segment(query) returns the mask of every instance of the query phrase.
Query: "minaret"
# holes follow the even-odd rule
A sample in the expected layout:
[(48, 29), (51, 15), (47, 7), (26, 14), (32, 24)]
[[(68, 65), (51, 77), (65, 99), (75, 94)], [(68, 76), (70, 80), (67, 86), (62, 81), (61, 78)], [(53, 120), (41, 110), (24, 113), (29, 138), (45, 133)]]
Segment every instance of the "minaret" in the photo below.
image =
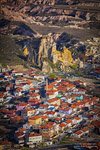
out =
[(46, 77), (46, 92), (48, 89), (48, 79)]

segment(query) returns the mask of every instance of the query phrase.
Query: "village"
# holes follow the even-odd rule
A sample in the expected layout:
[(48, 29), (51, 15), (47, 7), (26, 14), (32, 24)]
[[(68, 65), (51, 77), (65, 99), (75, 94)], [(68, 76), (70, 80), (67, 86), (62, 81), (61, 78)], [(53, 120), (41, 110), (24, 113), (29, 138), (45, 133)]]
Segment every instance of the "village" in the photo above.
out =
[[(70, 138), (87, 140), (94, 133), (98, 137), (100, 133), (99, 106), (100, 108), (99, 98), (87, 94), (86, 88), (86, 83), (78, 80), (73, 82), (69, 81), (69, 80), (58, 77), (55, 79), (48, 79), (48, 75), (40, 72), (35, 69), (31, 69), (25, 72), (19, 72), (15, 70), (10, 70), (4, 69), (0, 74), (0, 124), (1, 122), (0, 128), (0, 132), (4, 134), (0, 134), (0, 147), (13, 146), (17, 146), (16, 145), (21, 147), (25, 146), (31, 148), (38, 147), (47, 146), (55, 144), (60, 144), (61, 140), (66, 136)], [(99, 139), (95, 137), (96, 143), (99, 143)]]

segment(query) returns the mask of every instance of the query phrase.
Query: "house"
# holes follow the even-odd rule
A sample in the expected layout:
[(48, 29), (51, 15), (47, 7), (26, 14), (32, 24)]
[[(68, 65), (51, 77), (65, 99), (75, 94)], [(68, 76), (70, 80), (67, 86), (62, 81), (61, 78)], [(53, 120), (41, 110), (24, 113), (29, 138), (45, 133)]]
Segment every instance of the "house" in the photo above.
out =
[(99, 133), (100, 131), (100, 120), (94, 120), (93, 122), (92, 120), (92, 125), (97, 128), (99, 129)]
[(29, 94), (30, 98), (33, 98), (40, 99), (40, 94), (34, 92), (30, 92)]
[(41, 75), (39, 75), (35, 74), (34, 77), (34, 79), (41, 80), (45, 80), (45, 76)]
[[(0, 70), (0, 81), (3, 81), (5, 77), (6, 76), (2, 73), (1, 72)], [(1, 66), (0, 69), (1, 71)]]
[[(72, 103), (76, 101), (76, 94), (73, 94), (73, 91), (70, 95), (70, 91), (68, 95), (67, 95), (66, 99), (70, 100), (70, 103)], [(65, 93), (65, 95), (66, 95), (66, 94)]]
[(33, 97), (34, 98), (30, 97), (29, 101), (28, 99), (28, 104), (32, 106), (35, 106), (40, 104), (41, 103), (40, 99), (35, 98)]
[[(16, 90), (14, 93), (15, 96), (22, 96), (23, 95), (22, 91), (23, 91), (22, 87), (18, 87), (16, 88), (15, 86)], [(21, 85), (20, 84), (20, 86), (21, 86)]]
[(58, 94), (58, 90), (48, 90), (50, 91), (46, 91), (46, 94), (49, 99), (55, 98)]
[(18, 139), (18, 143), (20, 146), (24, 146), (25, 142), (25, 138), (23, 137), (22, 137)]
[(1, 107), (4, 101), (4, 93), (0, 93), (0, 103)]
[(34, 147), (35, 145), (33, 144), (38, 144), (42, 142), (43, 138), (42, 140), (42, 135), (40, 134), (31, 132), (31, 134), (30, 132), (27, 138), (26, 136), (26, 144), (30, 146), (28, 147)]
[(50, 118), (55, 118), (57, 116), (57, 112), (53, 111), (48, 111), (44, 113)]
[(56, 117), (55, 120), (56, 123), (61, 123), (62, 122), (62, 118), (60, 117)]
[(81, 129), (83, 133), (83, 135), (90, 133), (89, 132), (89, 128), (87, 127), (83, 127), (85, 128)]
[(11, 117), (11, 121), (15, 123), (16, 121), (16, 123), (20, 123), (20, 122), (24, 121), (24, 118), (20, 116), (16, 116), (18, 115)]
[(66, 122), (67, 127), (71, 127), (72, 125), (72, 120), (70, 119), (69, 118)]
[(51, 98), (53, 99), (49, 99), (48, 102), (50, 105), (55, 105), (56, 103), (59, 107), (61, 103), (61, 100), (58, 98)]
[(45, 124), (40, 127), (41, 130), (40, 131), (43, 137), (43, 139), (48, 139), (52, 138), (55, 134), (54, 126), (52, 125), (55, 123), (51, 122), (49, 122)]
[(47, 104), (40, 104), (40, 106), (38, 110), (41, 112), (44, 112), (48, 109), (49, 105)]
[(65, 86), (61, 85), (60, 84), (57, 88), (58, 91), (65, 93), (67, 90), (67, 88)]
[(85, 98), (84, 101), (84, 103), (85, 107), (89, 107), (90, 109), (90, 99), (89, 98)]
[(68, 81), (62, 81), (61, 84), (65, 87), (66, 87), (67, 90), (74, 89), (75, 87), (76, 86)]
[(55, 104), (53, 104), (54, 108), (54, 109), (58, 109), (59, 107), (59, 105)]
[(86, 86), (88, 84), (85, 82), (83, 82), (79, 80), (78, 80), (74, 82), (76, 84), (74, 85), (80, 86), (78, 85), (82, 85)]
[(86, 93), (86, 89), (80, 88), (78, 90), (78, 94), (80, 94), (85, 95)]
[(25, 141), (24, 142), (25, 135), (26, 134), (20, 131), (19, 131), (15, 133), (15, 140), (16, 140), (19, 145), (20, 143), (20, 146), (23, 146)]
[(55, 81), (58, 83), (61, 83), (62, 79), (63, 78), (57, 77), (59, 78)]
[(79, 124), (82, 120), (82, 118), (78, 117), (74, 117), (73, 121), (72, 119), (73, 124)]
[(82, 130), (77, 130), (79, 131), (76, 131), (73, 135), (78, 138), (81, 138), (83, 134)]
[(67, 95), (66, 100), (70, 105), (72, 103), (73, 99), (71, 96), (69, 98)]
[(23, 73), (15, 71), (13, 71), (14, 75), (17, 76), (23, 76)]
[(54, 123), (53, 126), (54, 130), (54, 134), (57, 135), (58, 134), (60, 129), (59, 124)]
[(16, 133), (20, 133), (18, 132), (22, 133), (26, 133), (26, 128), (20, 127), (22, 128), (20, 128), (16, 131), (14, 132)]
[(35, 114), (35, 112), (36, 110), (32, 108), (27, 108), (26, 111), (27, 116), (30, 117)]
[(23, 102), (21, 103), (20, 103), (17, 105), (16, 106), (17, 111), (22, 110), (26, 107), (28, 106), (28, 104)]
[(30, 87), (30, 85), (29, 84), (25, 84), (22, 88), (23, 91), (29, 91)]
[(94, 100), (94, 103), (99, 102), (100, 99), (99, 98), (94, 96), (92, 99), (93, 102)]
[(68, 115), (72, 113), (72, 108), (70, 107), (66, 108), (61, 108), (59, 109), (59, 113), (62, 113)]
[(84, 101), (77, 101), (76, 105), (78, 109), (79, 107), (80, 109), (84, 107)]
[(68, 125), (64, 122), (63, 122), (58, 126), (60, 126), (60, 130), (63, 131), (64, 131), (64, 130), (67, 126)]
[(35, 93), (39, 93), (39, 88), (35, 88)]
[(42, 123), (48, 122), (49, 119), (47, 115), (43, 115), (41, 116), (42, 120)]
[(80, 96), (76, 96), (76, 100), (81, 100), (79, 101), (83, 100), (83, 95), (78, 95)]
[(54, 105), (50, 105), (49, 107), (48, 105), (48, 110), (54, 111), (55, 110), (55, 106)]
[(77, 107), (76, 103), (74, 103), (71, 105), (72, 111), (72, 112), (76, 112), (78, 107)]
[(45, 91), (55, 90), (54, 85), (52, 84), (48, 84), (47, 82), (45, 89), (47, 90)]
[(61, 101), (61, 108), (68, 108), (70, 104), (67, 102)]
[(42, 119), (41, 116), (33, 116), (29, 118), (28, 117), (28, 121), (29, 125), (33, 125), (32, 126), (36, 125), (40, 125), (42, 123)]
[(33, 86), (31, 87), (30, 88), (30, 92), (35, 92), (35, 88)]
[(24, 128), (20, 128), (16, 131), (15, 132), (15, 136), (17, 141), (20, 146), (23, 146), (25, 143), (25, 137), (26, 129)]

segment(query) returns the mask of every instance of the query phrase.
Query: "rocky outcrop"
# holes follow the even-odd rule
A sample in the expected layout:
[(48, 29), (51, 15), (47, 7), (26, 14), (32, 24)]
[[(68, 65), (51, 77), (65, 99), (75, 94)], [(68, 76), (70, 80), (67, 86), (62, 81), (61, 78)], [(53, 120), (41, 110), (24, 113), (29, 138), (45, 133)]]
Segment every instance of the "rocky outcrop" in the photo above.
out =
[[(58, 69), (65, 70), (70, 67), (75, 68), (76, 66), (76, 64), (79, 68), (83, 68), (85, 62), (91, 61), (95, 62), (99, 62), (99, 58), (100, 52), (99, 48), (100, 44), (99, 43), (100, 39), (99, 38), (95, 38), (88, 40), (84, 42), (83, 42), (76, 40), (68, 35), (67, 33), (57, 34), (53, 34), (53, 33), (42, 37), (41, 40), (39, 47), (38, 56), (38, 64), (42, 69), (45, 72), (51, 72), (54, 70)], [(92, 57), (92, 61), (91, 59)]]
[(100, 63), (100, 38), (94, 38), (89, 40), (88, 40), (85, 42), (86, 48), (87, 46), (85, 56), (88, 62), (99, 63)]
[(41, 66), (43, 61), (43, 58), (47, 58), (50, 57), (51, 54), (49, 54), (49, 50), (50, 51), (55, 40), (55, 39), (54, 35), (50, 34), (46, 35), (48, 36), (43, 36), (41, 40), (40, 46), (39, 47), (38, 60), (38, 65)]
[[(73, 61), (72, 55), (70, 50), (69, 50), (64, 46), (63, 45), (62, 50), (58, 49), (57, 51), (57, 48), (58, 44), (56, 43), (60, 40), (58, 40), (60, 36), (60, 34), (49, 34), (49, 35), (42, 37), (41, 42), (39, 47), (38, 58), (38, 64), (41, 68), (42, 66), (42, 68), (44, 72), (49, 71), (49, 72), (51, 71), (52, 73), (52, 68), (50, 64), (48, 63), (52, 63), (53, 64), (53, 68), (55, 68), (55, 66), (57, 66), (60, 62), (60, 68), (63, 70), (65, 70), (66, 67), (71, 65)], [(60, 47), (61, 49), (61, 46)]]

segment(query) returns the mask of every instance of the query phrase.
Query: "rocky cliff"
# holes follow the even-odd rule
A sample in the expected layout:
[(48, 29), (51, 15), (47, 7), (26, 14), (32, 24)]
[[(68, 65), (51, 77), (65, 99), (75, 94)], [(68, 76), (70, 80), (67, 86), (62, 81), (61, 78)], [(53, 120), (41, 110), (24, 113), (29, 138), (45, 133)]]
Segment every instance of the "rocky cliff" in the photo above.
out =
[[(49, 34), (45, 36), (42, 37), (41, 40), (38, 53), (38, 64), (42, 69), (45, 72), (49, 72), (54, 70), (52, 69), (56, 70), (59, 66), (59, 69), (64, 70), (66, 70), (66, 68), (73, 65), (74, 61), (73, 56), (72, 58), (71, 45), (71, 40), (72, 40), (67, 33), (64, 33), (60, 34)], [(69, 50), (67, 47), (69, 41)], [(62, 38), (64, 39), (61, 39)]]

